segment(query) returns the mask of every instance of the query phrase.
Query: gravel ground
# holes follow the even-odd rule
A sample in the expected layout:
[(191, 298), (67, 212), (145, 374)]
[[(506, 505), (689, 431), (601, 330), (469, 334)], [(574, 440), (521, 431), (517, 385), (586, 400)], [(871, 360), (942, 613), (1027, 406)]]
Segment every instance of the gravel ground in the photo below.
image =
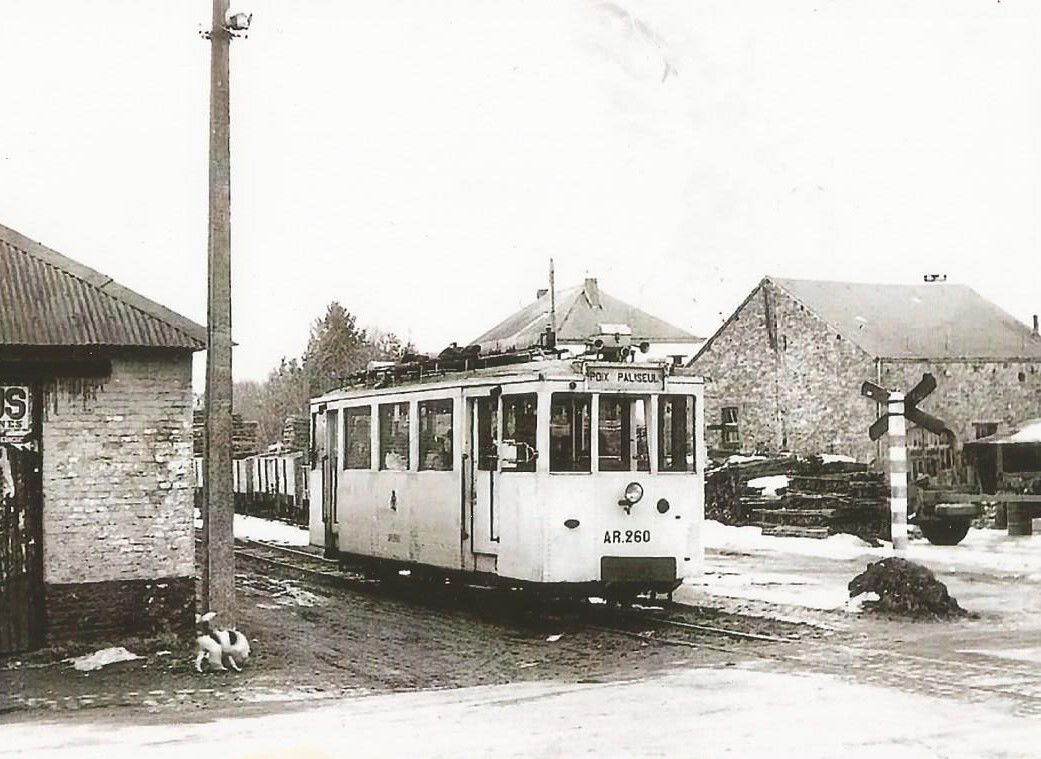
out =
[[(103, 645), (89, 645), (75, 651), (47, 652), (0, 660), (0, 714), (32, 709), (69, 709), (111, 707), (212, 714), (214, 709), (303, 701), (352, 695), (551, 680), (570, 683), (604, 683), (642, 678), (688, 666), (718, 666), (741, 661), (778, 643), (729, 639), (716, 634), (672, 628), (662, 630), (638, 617), (621, 618), (607, 607), (538, 600), (525, 593), (440, 584), (406, 578), (383, 584), (363, 581), (335, 588), (282, 576), (278, 569), (242, 561), (237, 581), (240, 610), (238, 627), (249, 635), (254, 651), (244, 673), (194, 673), (192, 644), (170, 641), (140, 641), (126, 646), (144, 658), (85, 673), (53, 657), (96, 650)], [(689, 609), (667, 615), (687, 621), (782, 637), (820, 634), (815, 629), (759, 618), (734, 616), (715, 610)], [(644, 639), (648, 633), (671, 639), (674, 646)]]

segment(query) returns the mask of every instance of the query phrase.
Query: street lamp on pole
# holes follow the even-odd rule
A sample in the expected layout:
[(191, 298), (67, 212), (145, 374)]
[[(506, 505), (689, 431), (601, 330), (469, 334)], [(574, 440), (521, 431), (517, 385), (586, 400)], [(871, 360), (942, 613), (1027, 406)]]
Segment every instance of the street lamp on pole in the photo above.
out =
[(233, 623), (235, 614), (234, 591), (232, 444), (232, 396), (230, 166), (230, 40), (248, 28), (252, 17), (241, 13), (229, 14), (229, 0), (212, 0), (212, 27), (207, 35), (211, 48), (210, 92), (208, 283), (207, 322), (206, 408), (204, 474), (202, 595), (206, 610), (220, 612), (225, 623)]

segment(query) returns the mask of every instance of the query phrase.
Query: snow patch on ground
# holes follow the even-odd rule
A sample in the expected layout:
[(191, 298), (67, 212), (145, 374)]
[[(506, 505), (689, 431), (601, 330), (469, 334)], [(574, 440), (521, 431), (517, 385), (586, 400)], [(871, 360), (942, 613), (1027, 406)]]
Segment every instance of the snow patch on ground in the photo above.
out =
[[(79, 759), (85, 756), (170, 758), (260, 756), (450, 756), (465, 755), (510, 757), (554, 755), (612, 757), (690, 755), (713, 756), (875, 759), (879, 757), (973, 759), (1004, 756), (1031, 756), (1037, 753), (1037, 721), (1014, 713), (995, 695), (992, 703), (974, 704), (847, 681), (831, 675), (762, 672), (740, 666), (716, 669), (691, 669), (655, 678), (604, 684), (533, 682), (350, 698), (261, 715), (221, 716), (194, 724), (161, 724), (131, 715), (120, 718), (117, 730), (107, 720), (61, 719), (42, 729), (36, 721), (4, 725), (4, 748), (24, 756)], [(928, 719), (913, 719), (907, 715), (928, 715)]]
[[(275, 520), (269, 520), (251, 516), (234, 514), (234, 536), (239, 539), (257, 540), (291, 546), (309, 546), (309, 534), (307, 529)], [(200, 510), (195, 509), (195, 527), (200, 530), (203, 526)]]
[(848, 600), (848, 593), (845, 587), (825, 584), (803, 575), (767, 572), (742, 573), (722, 571), (713, 571), (709, 569), (699, 578), (689, 578), (685, 584), (695, 591), (701, 591), (710, 595), (756, 601), (821, 610), (836, 610), (844, 608)]
[(84, 655), (71, 659), (73, 666), (76, 670), (85, 672), (94, 671), (113, 663), (136, 660), (142, 658), (123, 647), (113, 647), (100, 650), (88, 655)]
[(1022, 661), (1041, 664), (1041, 647), (1036, 647), (1032, 648), (1008, 649), (964, 649), (957, 652), (1015, 661)]
[(703, 530), (703, 537), (705, 548), (720, 551), (740, 551), (744, 552), (771, 551), (845, 560), (857, 558), (863, 555), (871, 555), (881, 549), (875, 549), (858, 537), (846, 534), (833, 535), (823, 539), (788, 537), (764, 536), (760, 527), (752, 526), (738, 527), (725, 525), (713, 520), (705, 520)]
[(750, 488), (762, 489), (764, 496), (776, 496), (779, 489), (788, 487), (790, 478), (786, 475), (780, 475), (764, 476), (749, 480), (745, 485)]
[(234, 518), (234, 533), (236, 538), (256, 540), (293, 546), (307, 546), (309, 542), (309, 534), (307, 529), (273, 520), (267, 520), (255, 517), (236, 514)]
[[(935, 546), (923, 540), (911, 542), (903, 557), (921, 563), (938, 572), (977, 572), (1022, 575), (1029, 577), (1041, 575), (1041, 534), (1024, 537), (1010, 537), (1002, 530), (972, 529), (958, 546)], [(864, 558), (876, 560), (894, 555), (891, 546), (873, 547), (858, 537), (846, 534), (833, 535), (823, 539), (763, 536), (760, 527), (741, 527), (728, 526), (712, 520), (706, 520), (703, 531), (704, 545), (708, 550), (752, 553), (766, 551), (841, 560)]]

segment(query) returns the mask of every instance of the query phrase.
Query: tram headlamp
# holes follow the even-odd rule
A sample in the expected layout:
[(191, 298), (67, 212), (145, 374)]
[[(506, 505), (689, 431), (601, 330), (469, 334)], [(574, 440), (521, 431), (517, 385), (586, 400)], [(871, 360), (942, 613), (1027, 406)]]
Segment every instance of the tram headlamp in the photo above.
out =
[(633, 505), (637, 503), (643, 497), (644, 491), (643, 487), (638, 482), (631, 482), (625, 487), (624, 498), (628, 504)]

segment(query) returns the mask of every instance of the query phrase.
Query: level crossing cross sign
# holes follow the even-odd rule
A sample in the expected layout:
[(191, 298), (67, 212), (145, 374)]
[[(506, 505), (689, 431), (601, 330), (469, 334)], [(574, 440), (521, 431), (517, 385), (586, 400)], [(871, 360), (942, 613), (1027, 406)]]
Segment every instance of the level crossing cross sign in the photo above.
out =
[[(901, 415), (911, 422), (936, 434), (944, 434), (949, 431), (947, 425), (942, 421), (918, 408), (918, 404), (932, 393), (936, 387), (936, 378), (930, 373), (925, 373), (920, 382), (903, 396), (902, 401), (903, 409), (899, 408), (900, 403), (893, 403), (896, 399), (890, 391), (870, 381), (864, 381), (861, 390), (863, 395), (888, 408), (869, 428), (869, 436), (872, 441), (880, 439), (889, 429), (889, 418), (895, 414)], [(896, 410), (890, 407), (894, 405), (898, 406)]]
[(934, 391), (937, 383), (933, 374), (925, 373), (920, 382), (905, 394), (897, 391), (890, 391), (870, 381), (864, 381), (861, 390), (863, 395), (886, 407), (885, 411), (869, 428), (870, 440), (877, 440), (888, 433), (888, 472), (890, 484), (890, 521), (893, 549), (899, 552), (905, 550), (908, 542), (907, 525), (907, 487), (908, 469), (905, 419), (937, 434), (944, 434), (949, 430), (944, 422), (918, 408), (918, 404)]

